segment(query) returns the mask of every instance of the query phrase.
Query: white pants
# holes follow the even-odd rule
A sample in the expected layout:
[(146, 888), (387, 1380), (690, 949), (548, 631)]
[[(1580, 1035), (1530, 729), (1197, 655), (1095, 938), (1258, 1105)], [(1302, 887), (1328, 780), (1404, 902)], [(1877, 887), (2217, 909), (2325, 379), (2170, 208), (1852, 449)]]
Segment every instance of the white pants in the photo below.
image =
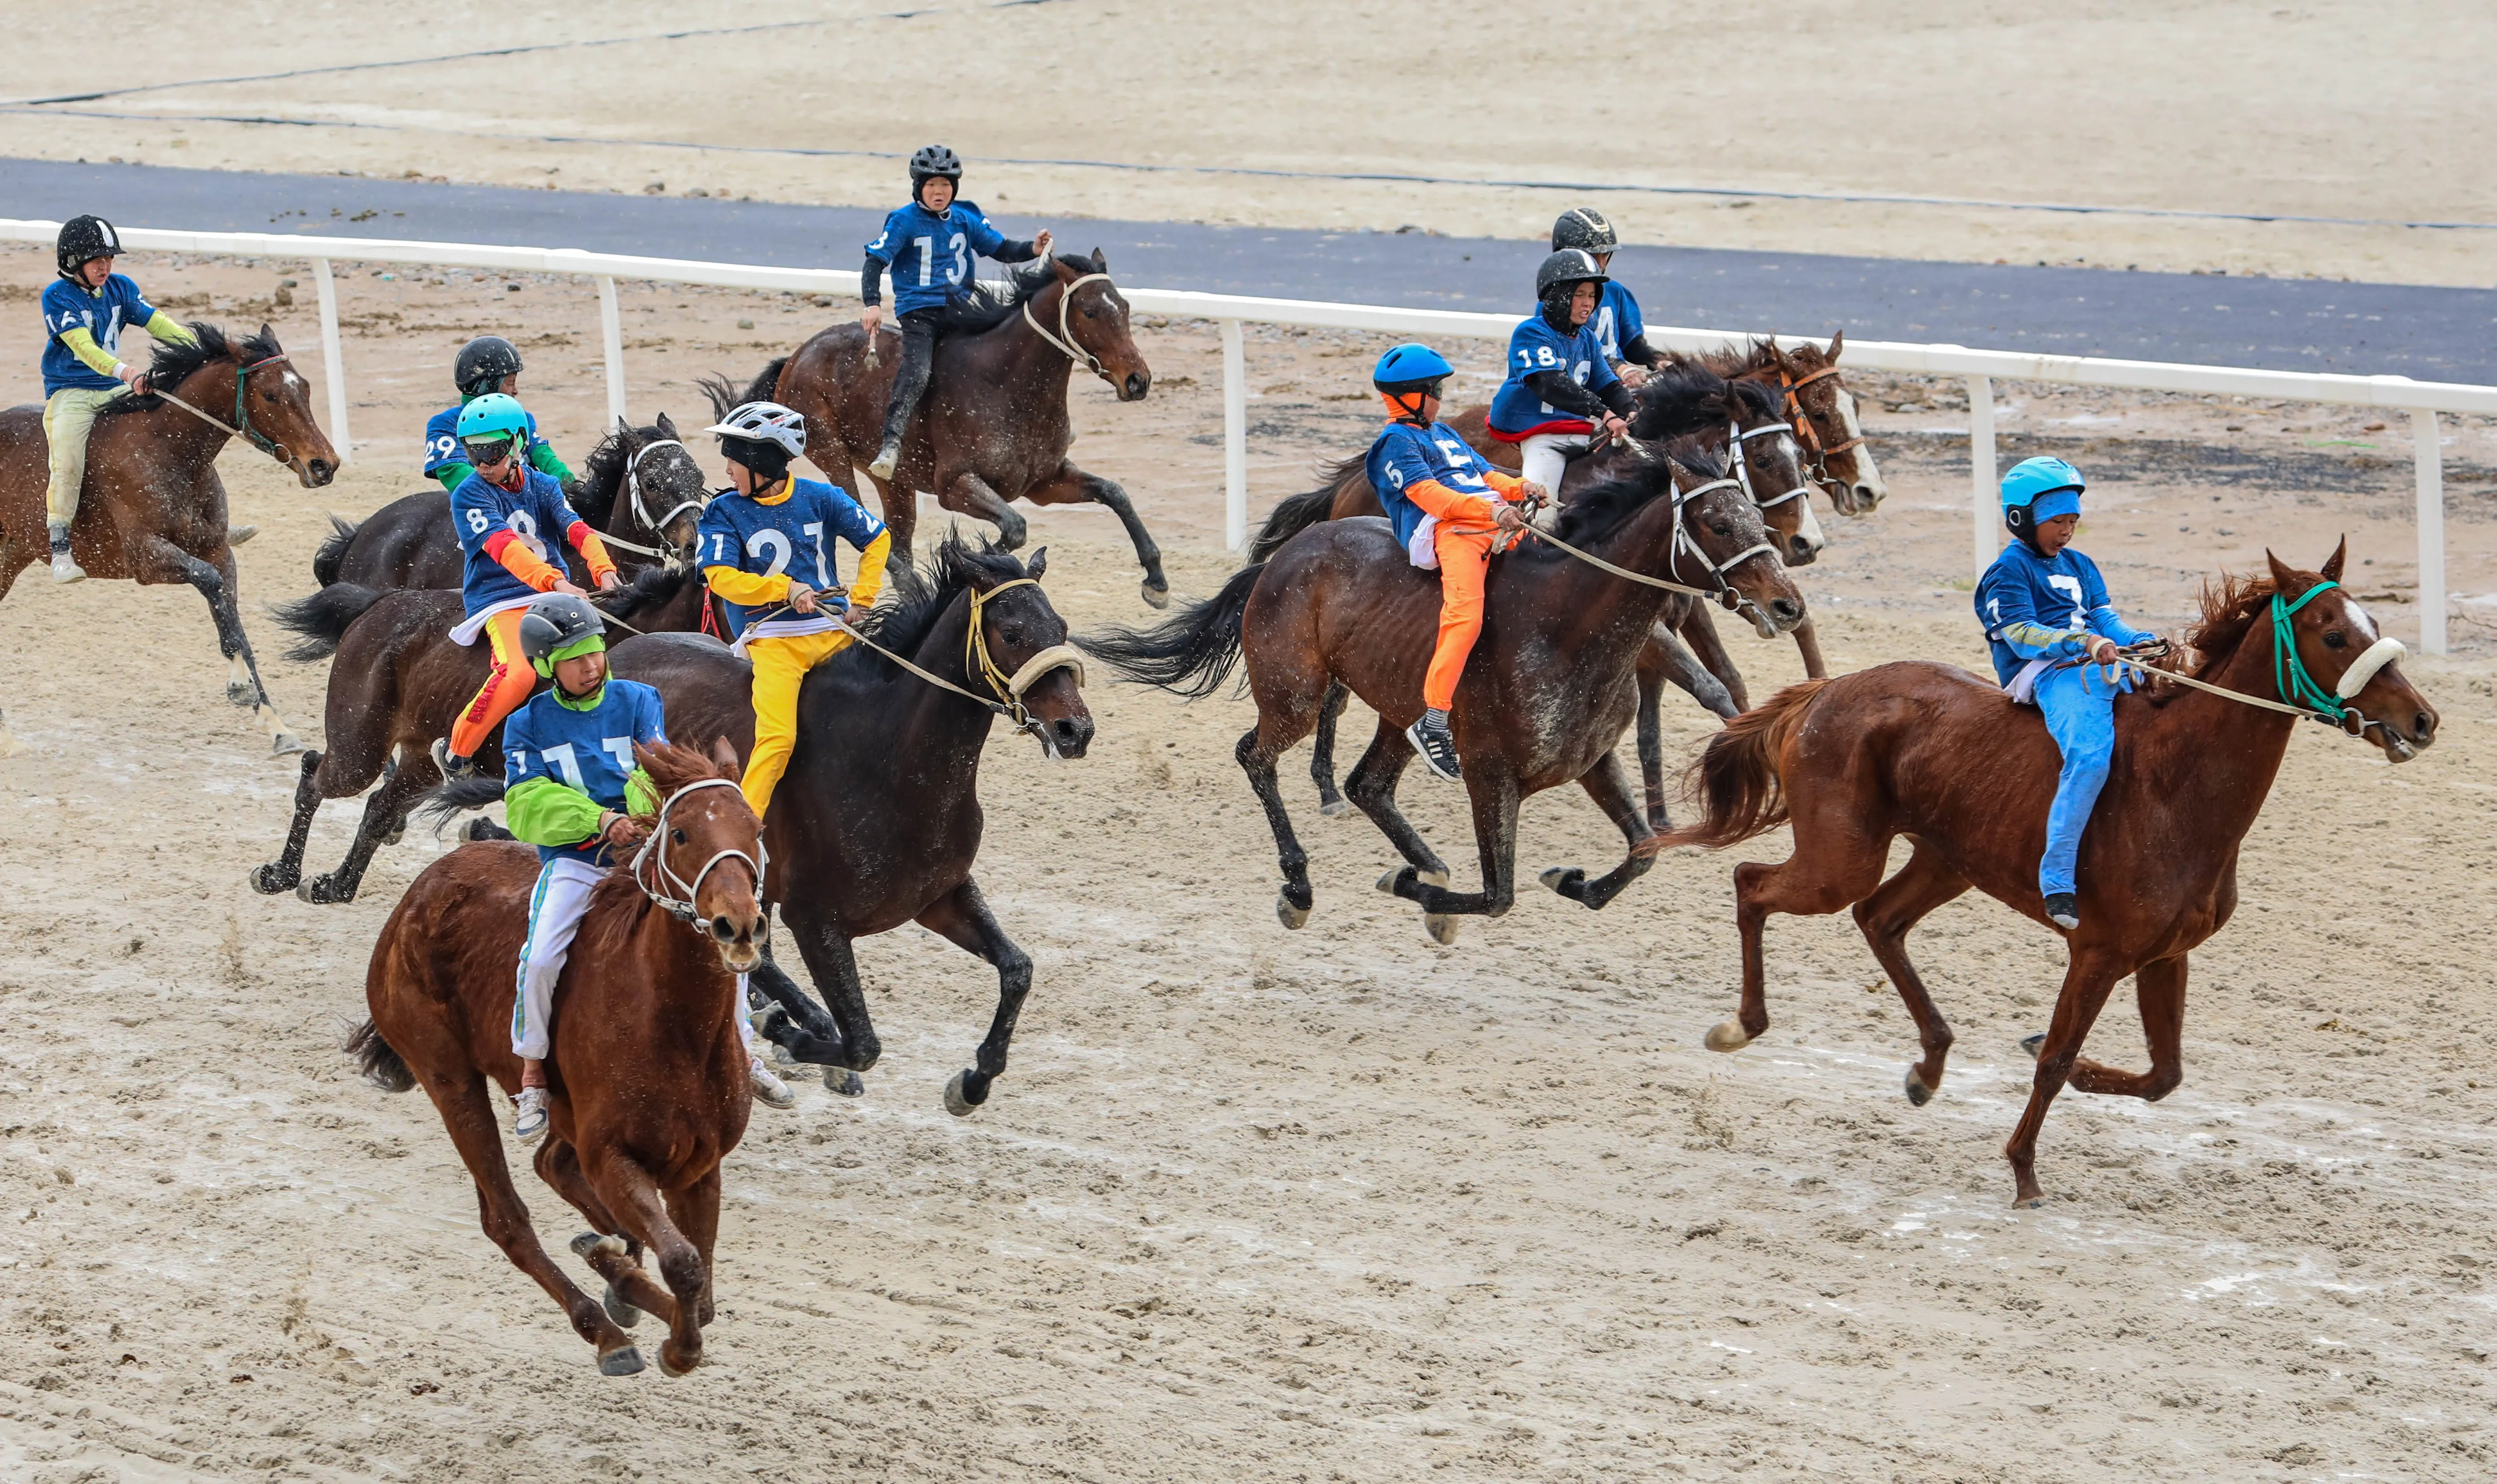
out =
[(1586, 453), (1591, 443), (1591, 435), (1586, 433), (1538, 433), (1524, 440), (1520, 447), (1523, 478), (1540, 485), (1558, 499), (1568, 458)]
[[(545, 1059), (551, 1046), (552, 999), (593, 890), (608, 870), (578, 859), (558, 858), (545, 863), (531, 897), (528, 929), (520, 963), (511, 1030), (514, 1054), (527, 1059)], [(746, 975), (738, 975), (737, 1023), (749, 1058), (755, 1055), (754, 1034), (745, 1013)]]

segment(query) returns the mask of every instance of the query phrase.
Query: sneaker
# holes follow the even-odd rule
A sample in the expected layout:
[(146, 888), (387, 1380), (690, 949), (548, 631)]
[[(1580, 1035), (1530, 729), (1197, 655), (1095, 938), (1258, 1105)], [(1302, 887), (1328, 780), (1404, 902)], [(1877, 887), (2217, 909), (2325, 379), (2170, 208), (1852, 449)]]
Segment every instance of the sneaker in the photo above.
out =
[(869, 467), (869, 473), (880, 480), (889, 480), (894, 477), (901, 455), (901, 445), (897, 440), (885, 443), (874, 460)]
[(517, 1142), (524, 1146), (533, 1144), (545, 1135), (549, 1122), (545, 1089), (526, 1086), (515, 1098), (516, 1116), (514, 1133)]
[(794, 1107), (797, 1099), (793, 1090), (758, 1058), (750, 1058), (748, 1071), (749, 1087), (755, 1099), (774, 1109), (785, 1110)]
[(65, 534), (54, 534), (50, 546), (50, 561), (53, 580), (59, 584), (70, 584), (83, 581), (87, 575), (74, 560), (70, 543)]
[(438, 738), (433, 741), (430, 750), (431, 758), (446, 782), (465, 779), (474, 775), (474, 759), (455, 756), (450, 753), (447, 739)]
[(1424, 765), (1434, 776), (1445, 781), (1461, 781), (1461, 768), (1452, 734), (1445, 724), (1431, 725), (1428, 716), (1411, 724), (1406, 731), (1406, 738), (1419, 755)]
[(2050, 921), (2066, 931), (2076, 931), (2080, 925), (2075, 893), (2056, 893), (2044, 897), (2044, 909)]

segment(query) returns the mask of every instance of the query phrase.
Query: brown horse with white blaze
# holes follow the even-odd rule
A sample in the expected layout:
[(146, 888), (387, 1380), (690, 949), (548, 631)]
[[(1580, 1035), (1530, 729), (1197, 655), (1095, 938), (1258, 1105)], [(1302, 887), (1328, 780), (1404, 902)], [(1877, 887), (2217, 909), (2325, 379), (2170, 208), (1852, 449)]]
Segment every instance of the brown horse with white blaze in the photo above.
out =
[[(368, 1020), (348, 1042), (368, 1079), (392, 1092), (423, 1085), (473, 1177), (485, 1232), (556, 1301), (609, 1375), (643, 1370), (641, 1354), (621, 1329), (647, 1309), (671, 1325), (659, 1358), (670, 1375), (695, 1367), (713, 1307), (711, 1278), (721, 1198), (720, 1164), (743, 1135), (750, 1107), (737, 977), (761, 963), (760, 826), (738, 790), (735, 755), (662, 744), (634, 749), (664, 799), (629, 869), (616, 869), (595, 887), (557, 989), (548, 1078), (551, 1131), (534, 1158), (539, 1176), (593, 1225), (572, 1246), (610, 1285), (604, 1306), (586, 1296), (542, 1248), (505, 1162), (500, 1117), (489, 1082), (517, 1093), (522, 1064), (510, 1049), (512, 1002), (539, 862), (532, 849), (507, 840), (468, 844), (435, 861), (414, 881), (384, 926), (368, 962)], [(641, 1249), (654, 1251), (664, 1287), (639, 1265)]]
[[(2042, 1199), (2033, 1164), (2046, 1108), (2068, 1080), (2082, 1091), (2160, 1099), (2179, 1084), (2188, 953), (2225, 926), (2235, 906), (2238, 851), (2275, 779), (2299, 714), (2354, 726), (2398, 764), (2432, 743), (2438, 714), (2388, 657), (2400, 652), (2338, 584), (2346, 542), (2313, 574), (2271, 560), (2268, 578), (2226, 580), (2204, 591), (2200, 620), (2182, 637), (2201, 663), (2185, 678), (2234, 695), (2214, 694), (2155, 673), (2149, 691), (2118, 699), (2112, 769), (2080, 846), (2080, 928), (2066, 933), (2070, 960), (2025, 1111), (2006, 1149), (2022, 1205)], [(1786, 863), (1738, 865), (1734, 872), (1744, 979), (1740, 1013), (1708, 1032), (1710, 1049), (1734, 1052), (1766, 1031), (1762, 928), (1773, 913), (1826, 914), (1848, 907), (1918, 1026), (1925, 1056), (1906, 1073), (1909, 1100), (1921, 1106), (1940, 1085), (1952, 1036), (1903, 947), (1914, 923), (1974, 886), (2041, 924), (2047, 921), (2036, 877), (2061, 758), (2040, 718), (1966, 670), (1904, 661), (1787, 688), (1714, 736), (1694, 770), (1706, 817), (1658, 842), (1725, 847), (1790, 822), (1795, 847)], [(2133, 975), (2152, 1064), (2147, 1074), (2123, 1071), (2077, 1056), (2113, 986)], [(1914, 846), (1906, 866), (1884, 882), (1888, 846), (1902, 835)]]

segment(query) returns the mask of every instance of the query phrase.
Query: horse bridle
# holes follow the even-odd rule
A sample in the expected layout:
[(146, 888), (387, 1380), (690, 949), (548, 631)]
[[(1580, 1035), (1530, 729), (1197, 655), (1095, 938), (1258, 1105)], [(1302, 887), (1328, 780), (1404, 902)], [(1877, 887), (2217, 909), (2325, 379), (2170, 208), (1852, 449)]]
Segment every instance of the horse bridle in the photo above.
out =
[(1109, 282), (1112, 276), (1104, 271), (1083, 274), (1064, 287), (1058, 312), (1058, 332), (1054, 334), (1031, 314), (1030, 300), (1023, 300), (1022, 316), (1034, 332), (1077, 364), (1085, 366), (1104, 381), (1112, 380), (1105, 365), (1092, 354), (1074, 343), (1068, 322), (1072, 300), (1084, 286), (1094, 281)]
[[(719, 787), (738, 789), (738, 783), (726, 778), (715, 777), (695, 780), (676, 790), (661, 804), (649, 833), (631, 864), (631, 878), (654, 903), (688, 923), (700, 916), (694, 901), (707, 876), (724, 861), (735, 859), (747, 865), (754, 877), (754, 893), (759, 902), (762, 899), (769, 853), (758, 832), (757, 849), (760, 859), (734, 848), (724, 849), (710, 857), (688, 884), (670, 863), (665, 845), (670, 812), (678, 802), (697, 790)], [(655, 867), (646, 880), (646, 867)], [(672, 891), (682, 893), (680, 898), (667, 895)]]
[(1728, 421), (1728, 436), (1731, 458), (1742, 490), (1762, 513), (1794, 499), (1810, 496), (1812, 486), (1808, 481), (1779, 494), (1764, 499), (1754, 486), (1745, 442), (1754, 437), (1794, 432), (1794, 425), (1790, 422), (1770, 423), (1749, 429), (1742, 429), (1738, 423)]
[(1055, 645), (1037, 651), (1010, 676), (996, 664), (986, 646), (983, 607), (1000, 593), (1022, 585), (1039, 585), (1036, 578), (1012, 579), (983, 592), (973, 587), (969, 593), (969, 616), (965, 647), (965, 672), (979, 674), (993, 691), (995, 699), (985, 697), (925, 670), (849, 625), (846, 613), (836, 616), (836, 625), (853, 639), (888, 658), (908, 673), (936, 687), (974, 702), (1043, 742), (1052, 757), (1056, 757), (1055, 743), (1023, 704), (1022, 697), (1045, 676), (1060, 668), (1071, 670), (1078, 688), (1086, 684), (1087, 675), (1081, 652), (1069, 644)]
[(1821, 379), (1838, 375), (1841, 369), (1833, 363), (1797, 378), (1782, 365), (1779, 374), (1786, 414), (1795, 426), (1797, 439), (1805, 446), (1808, 466), (1814, 479), (1833, 491), (1840, 483), (1828, 470), (1828, 458), (1861, 447), (1869, 440), (1861, 434), (1833, 445), (1824, 445), (1799, 395), (1800, 389)]
[(238, 433), (254, 446), (283, 464), (291, 466), (294, 461), (290, 450), (251, 427), (245, 403), (249, 373), (256, 369), (291, 359), (285, 352), (256, 362), (238, 363), (233, 424), (224, 423), (167, 390), (150, 387), (150, 393), (200, 420), (230, 433)]
[(1700, 496), (1720, 489), (1731, 489), (1750, 496), (1748, 487), (1737, 479), (1721, 477), (1684, 490), (1677, 483), (1673, 488), (1672, 539), (1668, 556), (1668, 574), (1678, 577), (1681, 557), (1686, 551), (1707, 571), (1712, 586), (1711, 595), (1730, 611), (1741, 612), (1758, 621), (1761, 617), (1754, 603), (1727, 581), (1725, 574), (1754, 556), (1779, 557), (1776, 547), (1764, 540), (1721, 562), (1712, 559), (1690, 533), (1684, 520), (1684, 507)]
[[(665, 447), (685, 448), (680, 441), (673, 438), (655, 440), (643, 446), (629, 456), (624, 473), (629, 507), (634, 517), (643, 522), (643, 528), (664, 537), (666, 524), (689, 509), (699, 513), (707, 510), (707, 501), (700, 497), (686, 498), (655, 520), (650, 518), (643, 501), (638, 477), (638, 466), (643, 458), (654, 450)], [(602, 532), (602, 542), (636, 553), (663, 559), (672, 559), (677, 553), (658, 548), (642, 545)]]

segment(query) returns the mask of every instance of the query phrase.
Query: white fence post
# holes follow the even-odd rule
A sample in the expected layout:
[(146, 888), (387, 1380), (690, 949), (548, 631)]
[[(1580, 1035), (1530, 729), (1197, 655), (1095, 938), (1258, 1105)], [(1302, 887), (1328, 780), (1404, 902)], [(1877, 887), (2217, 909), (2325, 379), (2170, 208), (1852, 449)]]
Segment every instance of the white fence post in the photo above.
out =
[(1970, 412), (1974, 577), (1980, 582), (1999, 552), (2000, 504), (1991, 377), (1974, 376), (1967, 378)]
[(2411, 412), (2415, 444), (2418, 542), (2418, 594), (2420, 611), (2420, 640), (2423, 650), (2437, 655), (2447, 652), (2447, 597), (2440, 419), (2433, 409), (2415, 409)]
[(627, 420), (627, 397), (618, 298), (615, 278), (611, 275), (599, 275), (596, 280), (600, 296), (600, 311), (608, 389), (610, 426)]
[(329, 259), (316, 257), (313, 261), (330, 415), (332, 444), (341, 465), (352, 458), (348, 415), (348, 401), (334, 283)]
[(1248, 488), (1246, 447), (1247, 432), (1245, 357), (1242, 322), (1233, 318), (1220, 321), (1224, 374), (1225, 551), (1240, 551), (1248, 540)]

